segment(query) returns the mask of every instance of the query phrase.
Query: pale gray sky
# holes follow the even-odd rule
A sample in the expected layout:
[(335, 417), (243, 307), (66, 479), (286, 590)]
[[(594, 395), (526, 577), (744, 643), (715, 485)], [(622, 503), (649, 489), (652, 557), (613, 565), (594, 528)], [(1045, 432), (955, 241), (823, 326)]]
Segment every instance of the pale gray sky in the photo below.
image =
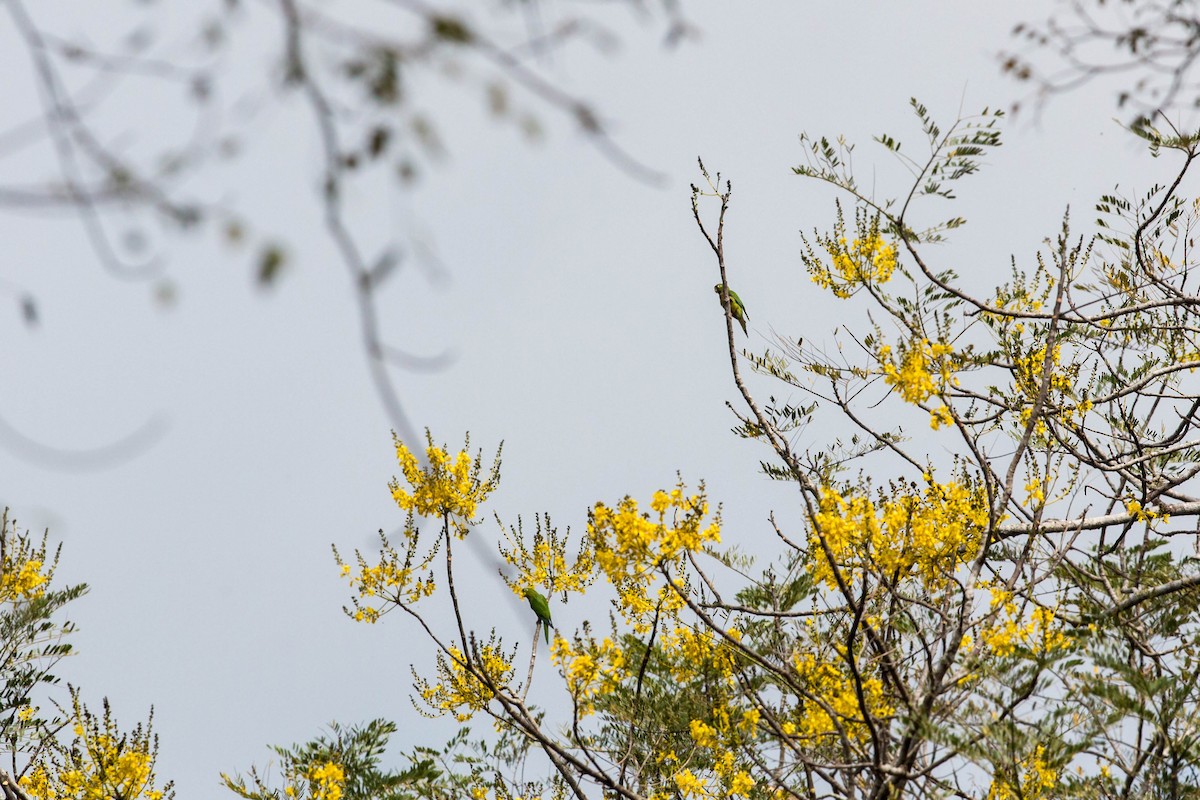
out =
[[(467, 429), (487, 453), (505, 439), (504, 485), (485, 510), (510, 520), (548, 510), (560, 525), (582, 529), (589, 505), (686, 481), (707, 480), (711, 498), (725, 504), (725, 541), (769, 555), (771, 509), (798, 527), (792, 493), (756, 473), (762, 450), (733, 436), (723, 322), (712, 292), (716, 268), (690, 216), (688, 184), (697, 180), (696, 156), (735, 181), (727, 244), (733, 284), (751, 311), (750, 347), (761, 350), (773, 333), (828, 342), (841, 310), (812, 284), (799, 261), (799, 230), (827, 229), (834, 217), (832, 191), (792, 175), (802, 131), (849, 137), (864, 181), (874, 172), (882, 195), (903, 176), (869, 137), (884, 131), (919, 142), (907, 99), (916, 95), (940, 119), (1013, 102), (1023, 90), (1000, 77), (997, 57), (1014, 22), (1047, 12), (1047, 3), (839, 2), (684, 3), (701, 37), (670, 51), (649, 31), (619, 23), (625, 46), (611, 59), (576, 50), (555, 56), (550, 76), (600, 108), (623, 148), (670, 177), (666, 187), (649, 187), (616, 170), (573, 128), (546, 111), (548, 137), (532, 148), (470, 101), (431, 84), (427, 101), (439, 111), (451, 154), (418, 189), (403, 195), (380, 181), (348, 196), (349, 215), (372, 242), (420, 237), (448, 267), (450, 281), (437, 287), (407, 266), (381, 295), (390, 340), (418, 352), (455, 351), (455, 364), (437, 374), (395, 374), (413, 421), (453, 447)], [(452, 729), (417, 718), (409, 705), (409, 662), (428, 668), (429, 650), (415, 628), (397, 615), (374, 627), (352, 624), (340, 611), (348, 596), (328, 547), (368, 546), (375, 530), (403, 522), (385, 486), (395, 471), (388, 422), (367, 376), (346, 272), (321, 229), (315, 198), (318, 147), (308, 111), (295, 99), (275, 103), (249, 123), (243, 157), (200, 173), (196, 190), (232, 202), (294, 244), (293, 266), (274, 292), (255, 290), (248, 257), (202, 236), (164, 241), (179, 301), (167, 310), (155, 303), (153, 284), (117, 280), (100, 269), (77, 221), (65, 214), (0, 213), (0, 277), (38, 296), (42, 323), (28, 330), (13, 303), (0, 304), (0, 418), (29, 438), (58, 449), (98, 447), (154, 419), (166, 425), (161, 441), (130, 462), (96, 472), (51, 468), (0, 447), (0, 502), (11, 505), (22, 524), (65, 542), (61, 580), (90, 582), (93, 591), (71, 609), (79, 654), (59, 670), (93, 703), (108, 695), (121, 719), (132, 724), (153, 704), (162, 745), (159, 775), (177, 780), (181, 798), (220, 796), (217, 774), (268, 762), (267, 744), (305, 741), (332, 719), (348, 723), (383, 715), (402, 726), (397, 745), (436, 744)], [(1110, 97), (1098, 88), (1061, 98), (1040, 117), (1009, 121), (1003, 146), (983, 174), (962, 184), (959, 210), (971, 223), (940, 254), (970, 281), (992, 287), (1007, 273), (1010, 253), (1028, 259), (1071, 204), (1078, 222), (1090, 221), (1092, 201), (1117, 183), (1136, 189), (1157, 180), (1156, 166), (1114, 122)], [(30, 116), (37, 103), (28, 59), (0, 14), (0, 131)], [(261, 85), (279, 34), (272, 16), (255, 7), (225, 72), (232, 87)], [(476, 553), (475, 627), (528, 639), (527, 610), (511, 597)], [(179, 99), (112, 97), (112, 118), (151, 138), (188, 125)], [(27, 3), (47, 25), (67, 37), (117, 24), (102, 4)], [(48, 148), (35, 147), (0, 163), (0, 182), (53, 175)], [(576, 604), (554, 611), (563, 631), (607, 609)], [(159, 4), (162, 27), (188, 28), (179, 4)], [(473, 534), (492, 542), (498, 531), (490, 520)]]

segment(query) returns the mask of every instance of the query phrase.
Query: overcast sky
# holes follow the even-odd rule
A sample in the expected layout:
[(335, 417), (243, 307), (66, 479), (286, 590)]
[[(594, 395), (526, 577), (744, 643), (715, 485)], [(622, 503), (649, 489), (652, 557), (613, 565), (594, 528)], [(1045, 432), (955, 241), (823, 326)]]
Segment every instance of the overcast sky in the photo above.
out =
[[(438, 113), (450, 155), (407, 193), (379, 181), (348, 196), (349, 215), (375, 242), (422, 240), (445, 264), (446, 279), (433, 282), (409, 260), (380, 297), (390, 341), (422, 354), (452, 350), (456, 360), (442, 372), (394, 376), (414, 423), (456, 447), (467, 429), (488, 454), (504, 439), (504, 484), (484, 510), (510, 521), (548, 510), (558, 524), (581, 530), (589, 505), (674, 485), (677, 471), (725, 505), (725, 542), (769, 556), (771, 510), (799, 530), (794, 493), (757, 473), (763, 449), (733, 437), (724, 325), (712, 291), (717, 269), (690, 215), (688, 184), (697, 180), (696, 156), (735, 181), (727, 234), (731, 281), (750, 310), (750, 347), (761, 351), (776, 334), (827, 343), (840, 320), (838, 307), (810, 281), (799, 260), (800, 232), (829, 228), (834, 193), (789, 171), (802, 160), (799, 133), (847, 134), (864, 182), (876, 174), (881, 194), (899, 189), (897, 169), (869, 138), (884, 131), (918, 142), (907, 100), (918, 96), (940, 120), (1022, 99), (1025, 90), (1001, 77), (997, 56), (1015, 22), (1045, 13), (1048, 3), (839, 2), (684, 3), (700, 36), (669, 50), (653, 30), (612, 17), (625, 45), (611, 58), (571, 49), (543, 68), (561, 85), (596, 104), (626, 151), (669, 177), (664, 186), (647, 186), (615, 168), (577, 130), (543, 109), (548, 135), (530, 147), (513, 127), (491, 121), (477, 99), (430, 85), (426, 100)], [(267, 745), (305, 741), (332, 719), (349, 724), (382, 715), (402, 725), (397, 744), (436, 743), (452, 730), (417, 718), (409, 704), (409, 662), (427, 669), (430, 651), (414, 627), (397, 615), (374, 627), (354, 625), (340, 611), (348, 596), (328, 548), (369, 547), (373, 531), (403, 522), (386, 489), (395, 467), (387, 419), (367, 374), (347, 275), (320, 226), (313, 190), (319, 179), (318, 146), (307, 109), (294, 99), (271, 104), (248, 124), (242, 157), (196, 177), (197, 190), (229, 201), (292, 244), (290, 268), (272, 292), (255, 288), (250, 257), (206, 236), (157, 239), (177, 300), (167, 308), (154, 299), (161, 283), (118, 280), (100, 268), (77, 220), (65, 214), (0, 213), (0, 279), (35, 294), (41, 323), (29, 329), (11, 298), (0, 298), (0, 420), (39, 445), (70, 450), (99, 447), (145, 426), (160, 437), (138, 457), (99, 470), (81, 461), (53, 465), (9, 435), (0, 440), (0, 496), (23, 524), (64, 543), (60, 580), (89, 582), (92, 592), (70, 608), (79, 654), (59, 670), (95, 705), (106, 695), (128, 725), (154, 705), (162, 777), (176, 779), (181, 798), (220, 796), (217, 774), (268, 762)], [(1109, 94), (1090, 88), (1006, 124), (1005, 145), (960, 192), (968, 227), (937, 252), (968, 281), (991, 287), (1005, 278), (1013, 254), (1026, 264), (1069, 205), (1086, 225), (1094, 198), (1119, 183), (1135, 192), (1167, 173), (1115, 124)], [(36, 113), (38, 102), (28, 58), (0, 13), (0, 132)], [(528, 640), (528, 614), (474, 550), (474, 627)], [(252, 8), (227, 66), (229, 96), (264, 79), (279, 33), (273, 16)], [(112, 110), (143, 144), (160, 126), (187, 125), (185, 103), (135, 94), (114, 96)], [(53, 31), (103, 41), (110, 5), (39, 1), (26, 5)], [(33, 147), (0, 163), (0, 183), (55, 174), (49, 148)], [(563, 632), (607, 609), (576, 602), (553, 613)], [(159, 4), (160, 25), (187, 30), (179, 4)], [(490, 520), (471, 535), (493, 543), (498, 529)]]

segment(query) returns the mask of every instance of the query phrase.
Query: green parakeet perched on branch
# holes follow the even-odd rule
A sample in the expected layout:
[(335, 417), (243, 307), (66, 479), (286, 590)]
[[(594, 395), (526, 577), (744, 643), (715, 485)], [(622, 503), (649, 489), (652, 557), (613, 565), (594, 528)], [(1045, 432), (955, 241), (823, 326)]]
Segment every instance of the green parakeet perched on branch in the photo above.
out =
[[(732, 316), (742, 327), (744, 334), (748, 335), (747, 323), (748, 315), (742, 302), (737, 294), (730, 288), (728, 292), (730, 303)], [(718, 284), (713, 287), (716, 294), (721, 295), (722, 284)]]
[(543, 626), (545, 635), (546, 643), (549, 644), (550, 640), (550, 631), (552, 622), (547, 598), (531, 587), (524, 589), (524, 595), (528, 601), (530, 606)]

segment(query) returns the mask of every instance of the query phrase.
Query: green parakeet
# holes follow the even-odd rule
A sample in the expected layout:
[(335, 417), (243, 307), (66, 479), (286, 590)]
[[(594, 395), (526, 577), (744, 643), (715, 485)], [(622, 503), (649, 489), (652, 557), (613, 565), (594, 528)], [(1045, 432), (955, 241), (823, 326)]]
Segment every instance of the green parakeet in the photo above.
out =
[[(736, 292), (730, 288), (728, 292), (730, 303), (732, 316), (742, 327), (744, 334), (748, 335), (747, 323), (748, 315), (742, 302)], [(714, 286), (714, 290), (720, 297), (722, 285), (718, 284)]]
[(552, 622), (547, 598), (531, 587), (527, 587), (524, 592), (524, 595), (528, 601), (531, 608), (543, 626), (545, 635), (546, 643), (549, 644), (550, 640), (550, 630), (552, 626)]

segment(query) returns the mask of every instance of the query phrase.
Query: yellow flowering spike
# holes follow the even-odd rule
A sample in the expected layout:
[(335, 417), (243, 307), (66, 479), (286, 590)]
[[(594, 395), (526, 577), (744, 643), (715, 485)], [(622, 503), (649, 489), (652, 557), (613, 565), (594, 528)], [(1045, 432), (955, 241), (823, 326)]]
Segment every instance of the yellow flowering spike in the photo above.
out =
[[(931, 342), (923, 337), (902, 345), (897, 358), (890, 345), (881, 345), (875, 352), (885, 383), (896, 388), (905, 401), (914, 404), (921, 403), (935, 393), (945, 392), (954, 382), (956, 365), (952, 346), (942, 342)], [(952, 421), (947, 408), (943, 406), (935, 414), (935, 419), (931, 424), (935, 429)]]
[(944, 426), (950, 426), (954, 424), (952, 413), (948, 406), (943, 405), (931, 411), (930, 421), (930, 425), (933, 430), (937, 430)]
[(99, 800), (116, 797), (132, 800), (160, 800), (174, 796), (171, 783), (157, 789), (154, 770), (157, 748), (149, 722), (145, 726), (138, 724), (132, 731), (120, 733), (106, 700), (102, 717), (94, 716), (80, 701), (76, 692), (73, 699), (75, 741), (71, 747), (46, 754), (19, 782), (31, 800)]
[(312, 800), (341, 800), (345, 784), (345, 774), (341, 765), (331, 761), (311, 766), (306, 776), (309, 782)]
[(478, 506), (498, 487), (500, 475), (500, 454), (499, 449), (489, 474), (484, 478), (481, 453), (474, 457), (469, 454), (469, 435), (466, 439), (463, 450), (452, 456), (444, 446), (436, 446), (427, 430), (426, 456), (429, 467), (422, 468), (413, 452), (393, 433), (397, 459), (402, 471), (403, 479), (393, 478), (389, 485), (394, 500), (401, 509), (425, 516), (444, 518), (454, 525), (460, 536), (465, 535), (468, 525), (472, 523)]
[(628, 676), (627, 659), (625, 651), (609, 637), (599, 641), (589, 637), (577, 640), (574, 644), (562, 637), (556, 637), (553, 642), (551, 652), (552, 661), (558, 666), (565, 679), (567, 688), (575, 702), (581, 717), (589, 716), (595, 712), (595, 701), (599, 698), (613, 693)]
[(1034, 750), (1017, 764), (1000, 771), (995, 775), (986, 800), (1038, 800), (1058, 784), (1060, 770), (1047, 762), (1045, 745), (1038, 744)]
[(451, 714), (460, 722), (468, 721), (475, 713), (483, 709), (491, 702), (497, 688), (507, 686), (513, 673), (513, 654), (503, 652), (499, 642), (494, 639), (481, 646), (470, 659), (457, 647), (450, 647), (448, 653), (438, 652), (436, 668), (438, 679), (436, 683), (417, 677), (413, 683), (418, 695), (424, 702), (433, 716)]
[(980, 629), (980, 639), (994, 655), (1001, 657), (1013, 656), (1019, 649), (1034, 656), (1039, 656), (1059, 650), (1066, 650), (1071, 647), (1072, 641), (1066, 634), (1062, 622), (1057, 622), (1053, 609), (1038, 607), (1026, 616), (1018, 606), (1012, 595), (1000, 587), (991, 587), (990, 611)]
[(380, 530), (381, 549), (377, 561), (368, 561), (361, 551), (355, 551), (355, 564), (345, 563), (335, 545), (333, 552), (342, 576), (349, 582), (355, 594), (350, 598), (354, 608), (345, 610), (355, 621), (373, 623), (393, 607), (410, 606), (433, 594), (436, 588), (436, 581), (431, 570), (432, 559), (436, 554), (436, 547), (427, 552), (423, 558), (418, 558), (419, 541), (416, 528), (411, 524), (405, 527), (405, 549), (403, 553), (394, 548), (385, 534)]
[(706, 521), (709, 511), (707, 500), (701, 485), (699, 494), (688, 496), (680, 483), (674, 490), (656, 492), (650, 503), (651, 512), (641, 512), (637, 500), (627, 496), (614, 508), (598, 502), (589, 513), (588, 535), (597, 567), (618, 592), (618, 607), (624, 617), (635, 620), (635, 630), (643, 631), (647, 619), (655, 613), (674, 614), (683, 604), (676, 593), (662, 586), (652, 594), (657, 569), (661, 564), (679, 561), (688, 554), (720, 541), (720, 516)]
[(802, 259), (814, 283), (830, 291), (838, 298), (848, 298), (864, 285), (881, 285), (889, 281), (898, 264), (896, 246), (881, 235), (879, 215), (869, 217), (860, 209), (856, 214), (855, 235), (851, 240), (847, 235), (845, 221), (839, 204), (833, 236), (818, 236), (817, 241), (828, 257), (828, 263), (807, 246)]
[(694, 775), (691, 770), (685, 769), (677, 773), (674, 777), (674, 781), (679, 791), (684, 798), (701, 797), (705, 797), (709, 794), (706, 781)]
[(504, 561), (516, 568), (517, 578), (503, 578), (515, 594), (524, 597), (526, 589), (539, 587), (551, 595), (561, 592), (583, 592), (596, 579), (596, 568), (591, 540), (584, 536), (572, 560), (568, 556), (569, 529), (563, 535), (552, 523), (548, 514), (535, 518), (535, 529), (532, 536), (527, 535), (523, 521), (519, 518), (516, 526), (507, 528), (500, 546), (500, 554)]
[(812, 575), (832, 588), (837, 585), (834, 566), (854, 576), (861, 570), (907, 579), (916, 578), (932, 590), (943, 587), (958, 565), (975, 558), (989, 522), (989, 508), (985, 492), (976, 481), (938, 483), (930, 480), (924, 488), (902, 483), (893, 484), (874, 501), (862, 491), (842, 493), (830, 486), (822, 487), (819, 504), (809, 536)]
[[(796, 738), (814, 740), (839, 739), (843, 733), (852, 740), (865, 741), (870, 737), (870, 731), (865, 721), (855, 681), (847, 671), (843, 660), (828, 661), (808, 651), (794, 654), (792, 662), (799, 683), (805, 687), (805, 696), (820, 700), (798, 704), (791, 727)], [(888, 717), (895, 711), (884, 695), (882, 682), (876, 677), (863, 677), (860, 682), (862, 698), (871, 717), (875, 719)]]
[(57, 554), (48, 555), (45, 537), (38, 545), (28, 534), (11, 535), (8, 525), (7, 512), (4, 513), (4, 529), (0, 534), (4, 536), (3, 561), (0, 565), (0, 603), (14, 603), (31, 600), (41, 597), (52, 579), (57, 560)]

